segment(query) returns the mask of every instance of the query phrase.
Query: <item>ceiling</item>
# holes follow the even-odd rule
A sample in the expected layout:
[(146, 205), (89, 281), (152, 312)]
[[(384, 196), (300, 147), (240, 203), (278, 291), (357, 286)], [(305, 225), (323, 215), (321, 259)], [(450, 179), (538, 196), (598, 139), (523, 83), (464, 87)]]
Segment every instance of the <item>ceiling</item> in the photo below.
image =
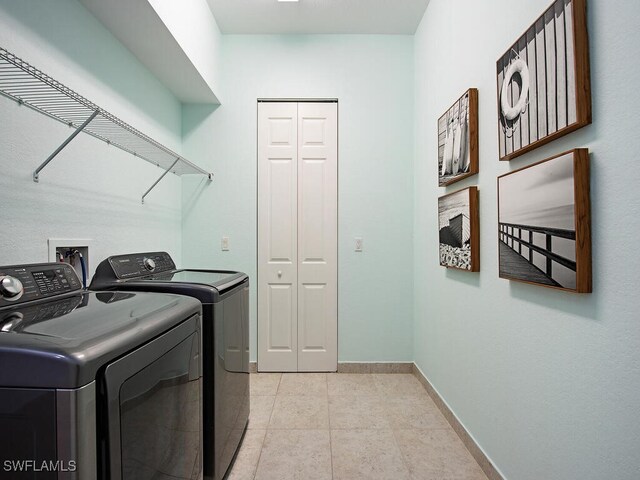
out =
[(414, 34), (430, 0), (299, 0), (298, 2), (270, 0), (207, 0), (222, 33), (227, 34), (410, 34)]

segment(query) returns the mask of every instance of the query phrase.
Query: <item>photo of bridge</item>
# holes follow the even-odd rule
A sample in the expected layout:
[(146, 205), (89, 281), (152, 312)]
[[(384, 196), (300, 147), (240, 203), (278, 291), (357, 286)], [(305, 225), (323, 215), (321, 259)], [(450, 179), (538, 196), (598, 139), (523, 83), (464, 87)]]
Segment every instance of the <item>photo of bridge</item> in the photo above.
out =
[[(571, 277), (575, 277), (576, 267), (576, 261), (554, 253), (554, 239), (567, 239), (575, 242), (575, 230), (544, 228), (504, 223), (499, 223), (499, 252), (500, 274), (517, 278), (549, 286), (562, 287), (575, 285), (575, 279), (571, 282)], [(557, 273), (561, 269), (570, 273), (564, 276), (564, 285), (559, 283), (561, 275)], [(536, 245), (534, 234), (542, 239), (542, 246)], [(542, 266), (538, 261), (534, 261), (534, 255), (537, 260), (541, 261)]]
[(501, 277), (560, 288), (576, 289), (576, 225), (575, 202), (574, 157), (570, 151), (569, 153), (499, 177), (499, 226), (498, 230), (499, 250), (499, 271)]

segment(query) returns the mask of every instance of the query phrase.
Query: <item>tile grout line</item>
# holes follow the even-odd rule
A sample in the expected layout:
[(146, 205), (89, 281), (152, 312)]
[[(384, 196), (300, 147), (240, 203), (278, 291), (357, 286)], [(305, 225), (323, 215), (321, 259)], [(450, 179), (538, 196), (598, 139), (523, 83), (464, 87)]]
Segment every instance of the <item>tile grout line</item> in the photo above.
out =
[(280, 373), (280, 376), (274, 397), (274, 402), (272, 406), (270, 415), (265, 430), (265, 435), (264, 435), (260, 449), (260, 452), (258, 456), (258, 460), (257, 460), (252, 478), (252, 480), (255, 480), (257, 473), (259, 464), (262, 454), (264, 447), (264, 445), (271, 421), (275, 407), (275, 404), (279, 388), (282, 378), (282, 373)]
[[(391, 432), (394, 443), (400, 456), (401, 461), (406, 470), (408, 480), (411, 479), (411, 472), (409, 466), (401, 448), (395, 433), (395, 430), (390, 422), (387, 423)], [(378, 382), (378, 378), (374, 376), (374, 381), (378, 390), (383, 398), (384, 413), (388, 415), (391, 408), (387, 401), (389, 395), (383, 391), (382, 385)]]
[(325, 374), (325, 378), (327, 390), (327, 409), (329, 429), (328, 430), (329, 439), (330, 455), (331, 477), (332, 480), (334, 479), (333, 454), (332, 441), (332, 436), (330, 408), (329, 402), (328, 379), (328, 375)]
[(257, 476), (257, 471), (263, 448), (266, 437), (267, 430), (265, 430), (265, 434), (263, 438), (261, 443), (260, 450), (256, 464), (253, 470), (253, 473), (251, 477), (252, 480), (255, 480), (256, 474)]
[(392, 437), (400, 455), (401, 460), (403, 464), (404, 465), (408, 475), (408, 478), (411, 479), (412, 478), (411, 473), (409, 466), (402, 449), (396, 436), (396, 432), (394, 428), (391, 428)]
[[(275, 410), (275, 405), (277, 400), (280, 384), (282, 380), (282, 374), (281, 372), (280, 376), (274, 397), (274, 401), (271, 410), (268, 422), (267, 423), (266, 430), (268, 430), (271, 423), (272, 418), (274, 410)], [(266, 432), (265, 434), (265, 439), (266, 437)]]

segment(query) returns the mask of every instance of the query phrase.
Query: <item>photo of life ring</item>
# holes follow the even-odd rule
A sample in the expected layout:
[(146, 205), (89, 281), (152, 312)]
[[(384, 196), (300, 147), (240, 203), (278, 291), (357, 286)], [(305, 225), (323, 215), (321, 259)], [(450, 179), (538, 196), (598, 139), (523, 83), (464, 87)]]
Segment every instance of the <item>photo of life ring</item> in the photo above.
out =
[(592, 122), (589, 56), (586, 12), (586, 0), (555, 0), (526, 30), (522, 35), (505, 50), (496, 63), (498, 150), (500, 160), (509, 161), (553, 140), (587, 125)]
[(499, 107), (500, 123), (503, 131), (507, 138), (511, 138), (519, 126), (520, 116), (526, 113), (529, 101), (530, 83), (530, 71), (526, 62), (519, 56), (517, 52), (512, 51), (513, 57), (506, 70), (500, 91)]

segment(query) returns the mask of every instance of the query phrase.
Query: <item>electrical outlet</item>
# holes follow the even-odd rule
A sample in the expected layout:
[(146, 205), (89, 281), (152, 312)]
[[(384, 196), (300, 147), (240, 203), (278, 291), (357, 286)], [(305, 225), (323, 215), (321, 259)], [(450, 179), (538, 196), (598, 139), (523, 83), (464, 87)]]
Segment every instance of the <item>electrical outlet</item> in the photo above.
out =
[(222, 237), (221, 244), (221, 250), (224, 251), (229, 251), (229, 237)]
[(355, 240), (355, 251), (358, 252), (362, 252), (363, 250), (363, 241), (362, 237), (356, 237)]

